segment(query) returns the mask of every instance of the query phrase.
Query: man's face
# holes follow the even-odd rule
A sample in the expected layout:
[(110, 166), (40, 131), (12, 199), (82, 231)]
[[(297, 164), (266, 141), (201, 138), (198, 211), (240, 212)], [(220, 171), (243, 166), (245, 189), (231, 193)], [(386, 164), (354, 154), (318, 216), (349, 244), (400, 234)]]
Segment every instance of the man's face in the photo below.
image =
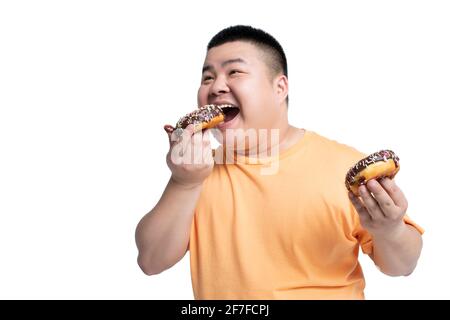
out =
[(269, 69), (264, 60), (263, 54), (259, 48), (250, 43), (239, 41), (234, 41), (212, 48), (208, 52), (204, 62), (201, 85), (198, 91), (198, 106), (209, 104), (230, 104), (240, 108), (226, 115), (226, 122), (218, 127), (224, 135), (226, 129), (270, 129), (276, 127), (281, 116), (280, 96), (277, 92), (276, 80), (272, 79)]

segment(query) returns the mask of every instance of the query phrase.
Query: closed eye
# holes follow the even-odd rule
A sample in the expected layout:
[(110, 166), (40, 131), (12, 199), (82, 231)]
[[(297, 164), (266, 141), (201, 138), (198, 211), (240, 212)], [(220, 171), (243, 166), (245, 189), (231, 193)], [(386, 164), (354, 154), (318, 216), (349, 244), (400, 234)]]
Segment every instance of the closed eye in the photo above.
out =
[(229, 74), (231, 75), (239, 73), (241, 73), (241, 71), (237, 70), (231, 70)]
[(214, 78), (211, 76), (204, 76), (202, 81), (204, 82), (207, 81), (211, 80)]

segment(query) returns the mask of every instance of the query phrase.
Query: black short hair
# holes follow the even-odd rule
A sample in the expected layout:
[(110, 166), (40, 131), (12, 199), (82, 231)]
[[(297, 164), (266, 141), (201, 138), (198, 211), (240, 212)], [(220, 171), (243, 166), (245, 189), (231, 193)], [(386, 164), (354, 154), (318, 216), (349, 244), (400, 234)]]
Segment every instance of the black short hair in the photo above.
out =
[(269, 58), (267, 62), (268, 67), (272, 72), (274, 76), (281, 73), (287, 77), (288, 75), (286, 56), (282, 47), (278, 41), (272, 36), (263, 30), (243, 25), (236, 25), (224, 29), (215, 35), (210, 41), (207, 46), (207, 50), (229, 42), (238, 41), (243, 41), (251, 43), (255, 45), (267, 54)]

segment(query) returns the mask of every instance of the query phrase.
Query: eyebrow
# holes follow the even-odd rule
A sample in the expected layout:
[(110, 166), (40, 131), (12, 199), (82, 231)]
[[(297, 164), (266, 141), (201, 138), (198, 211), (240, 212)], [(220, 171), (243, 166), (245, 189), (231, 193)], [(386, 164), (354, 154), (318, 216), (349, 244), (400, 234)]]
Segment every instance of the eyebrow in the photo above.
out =
[[(230, 59), (225, 61), (221, 63), (221, 67), (224, 67), (229, 64), (236, 63), (240, 63), (247, 64), (247, 62), (241, 58), (237, 58), (233, 59)], [(202, 73), (204, 73), (206, 71), (210, 71), (214, 68), (210, 65), (205, 65), (202, 69)]]

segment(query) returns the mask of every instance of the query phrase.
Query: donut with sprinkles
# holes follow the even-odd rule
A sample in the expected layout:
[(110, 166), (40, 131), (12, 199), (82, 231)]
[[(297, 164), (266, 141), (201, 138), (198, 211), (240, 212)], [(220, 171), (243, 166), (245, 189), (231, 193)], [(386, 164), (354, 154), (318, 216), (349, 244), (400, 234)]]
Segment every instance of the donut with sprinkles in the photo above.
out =
[(358, 187), (365, 184), (372, 179), (380, 179), (386, 177), (393, 178), (398, 172), (400, 168), (399, 158), (392, 150), (382, 150), (371, 154), (358, 162), (348, 170), (345, 180), (345, 185), (347, 189), (357, 196), (359, 196)]

